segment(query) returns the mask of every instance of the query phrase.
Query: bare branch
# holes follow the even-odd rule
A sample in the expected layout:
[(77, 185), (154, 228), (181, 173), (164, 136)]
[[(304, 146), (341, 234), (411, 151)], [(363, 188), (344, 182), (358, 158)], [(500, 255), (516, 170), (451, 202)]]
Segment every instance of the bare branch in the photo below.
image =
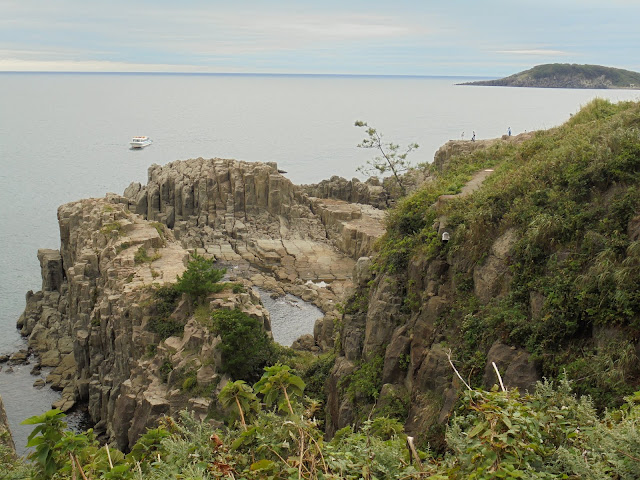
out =
[(500, 374), (495, 362), (492, 362), (492, 364), (498, 378), (501, 388), (503, 392), (506, 392), (505, 386), (504, 385)]
[(467, 382), (463, 379), (454, 365), (451, 359), (451, 349), (448, 350), (447, 357), (449, 362), (452, 368), (458, 377), (468, 389), (469, 390), (471, 391), (472, 389)]

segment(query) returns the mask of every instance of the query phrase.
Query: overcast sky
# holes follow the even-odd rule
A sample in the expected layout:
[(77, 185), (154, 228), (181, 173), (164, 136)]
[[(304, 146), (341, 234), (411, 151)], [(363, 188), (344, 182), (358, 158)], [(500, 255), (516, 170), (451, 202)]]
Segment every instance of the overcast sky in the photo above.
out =
[(597, 64), (640, 71), (640, 0), (514, 0), (510, 1), (480, 0), (366, 0), (277, 1), (261, 0), (152, 0), (0, 0), (0, 71), (87, 71), (277, 73), (504, 76), (545, 63)]

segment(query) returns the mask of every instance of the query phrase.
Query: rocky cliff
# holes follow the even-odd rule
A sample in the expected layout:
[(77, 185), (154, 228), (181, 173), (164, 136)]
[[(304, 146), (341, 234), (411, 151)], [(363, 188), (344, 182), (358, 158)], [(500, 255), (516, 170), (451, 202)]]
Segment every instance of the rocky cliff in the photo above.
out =
[[(279, 293), (290, 292), (318, 305), (327, 314), (316, 326), (318, 341), (315, 350), (333, 346), (333, 321), (338, 316), (336, 305), (350, 287), (355, 259), (370, 252), (373, 241), (382, 234), (382, 212), (371, 206), (329, 198), (312, 197), (278, 173), (274, 164), (249, 163), (218, 159), (197, 159), (150, 167), (148, 185), (132, 184), (122, 196), (111, 194), (102, 199), (86, 199), (60, 206), (58, 212), (61, 240), (60, 250), (39, 250), (38, 255), (42, 272), (42, 291), (27, 294), (27, 306), (18, 323), (31, 348), (39, 354), (41, 366), (53, 369), (46, 382), (62, 392), (62, 399), (53, 406), (67, 411), (79, 402), (86, 403), (97, 430), (126, 449), (161, 416), (189, 407), (203, 419), (213, 406), (214, 393), (228, 380), (220, 372), (219, 340), (194, 317), (186, 299), (171, 313), (171, 320), (184, 326), (184, 334), (163, 339), (151, 327), (158, 308), (153, 292), (183, 273), (189, 253), (195, 250), (230, 267), (231, 279), (244, 285), (243, 294), (226, 291), (207, 298), (210, 309), (240, 309), (270, 329), (269, 317), (250, 287), (258, 285)], [(199, 390), (184, 389), (184, 381), (192, 376)]]
[(464, 381), (487, 388), (499, 383), (496, 367), (506, 388), (530, 391), (541, 378), (569, 376), (579, 393), (590, 393), (601, 408), (637, 389), (640, 370), (640, 333), (638, 319), (636, 268), (637, 220), (640, 216), (637, 176), (640, 145), (637, 132), (638, 104), (614, 107), (605, 102), (595, 102), (563, 126), (553, 130), (487, 141), (450, 141), (435, 154), (435, 179), (424, 189), (410, 197), (392, 212), (373, 269), (370, 260), (359, 259), (354, 277), (355, 291), (344, 305), (334, 366), (327, 381), (327, 434), (381, 414), (404, 418), (406, 431), (437, 448), (445, 425), (464, 384), (453, 368), (458, 367)]

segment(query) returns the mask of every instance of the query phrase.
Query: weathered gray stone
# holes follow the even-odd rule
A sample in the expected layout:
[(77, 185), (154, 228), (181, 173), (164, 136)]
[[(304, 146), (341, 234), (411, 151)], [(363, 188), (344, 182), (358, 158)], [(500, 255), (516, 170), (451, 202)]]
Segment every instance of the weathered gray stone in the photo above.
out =
[(406, 335), (407, 330), (407, 326), (401, 326), (393, 334), (391, 341), (386, 349), (382, 377), (382, 384), (399, 384), (403, 382), (409, 368), (410, 358), (409, 351), (410, 353), (411, 338)]
[(210, 385), (218, 380), (220, 376), (216, 371), (213, 366), (209, 365), (204, 365), (198, 370), (196, 378), (198, 385), (205, 387)]
[(496, 240), (491, 248), (489, 256), (483, 264), (476, 266), (473, 273), (474, 285), (474, 293), (482, 303), (487, 303), (493, 298), (503, 296), (507, 291), (511, 278), (509, 267), (508, 258), (510, 250), (517, 240), (516, 231), (512, 229), (507, 231)]
[(1, 396), (0, 397), (0, 443), (15, 453), (15, 445), (12, 437), (11, 432), (6, 414), (5, 408)]
[(440, 397), (450, 385), (452, 380), (453, 372), (450, 366), (445, 349), (441, 345), (435, 344), (429, 349), (416, 374), (414, 381), (414, 389), (421, 392), (430, 391), (434, 393)]
[(487, 362), (484, 373), (483, 382), (485, 388), (490, 388), (499, 382), (491, 362), (495, 362), (501, 374), (506, 389), (517, 388), (522, 392), (528, 391), (532, 392), (537, 382), (542, 379), (535, 364), (532, 360), (530, 354), (524, 350), (502, 344), (501, 342), (497, 341), (492, 346), (487, 355)]
[(320, 351), (319, 347), (316, 345), (315, 341), (314, 336), (310, 334), (307, 334), (302, 336), (295, 340), (291, 346), (292, 349), (301, 351), (316, 352), (316, 353)]
[(45, 249), (39, 249), (37, 256), (40, 263), (42, 276), (42, 291), (60, 291), (64, 278), (63, 269), (62, 257), (59, 250)]

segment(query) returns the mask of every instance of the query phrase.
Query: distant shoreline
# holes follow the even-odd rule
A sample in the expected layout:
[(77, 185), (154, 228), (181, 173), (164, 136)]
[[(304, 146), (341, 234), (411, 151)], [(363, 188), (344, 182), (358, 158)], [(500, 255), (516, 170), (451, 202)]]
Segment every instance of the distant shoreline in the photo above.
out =
[(622, 69), (597, 65), (557, 64), (546, 64), (537, 66), (510, 76), (498, 79), (465, 82), (458, 85), (487, 86), (541, 88), (589, 89), (606, 90), (640, 90), (640, 73)]

